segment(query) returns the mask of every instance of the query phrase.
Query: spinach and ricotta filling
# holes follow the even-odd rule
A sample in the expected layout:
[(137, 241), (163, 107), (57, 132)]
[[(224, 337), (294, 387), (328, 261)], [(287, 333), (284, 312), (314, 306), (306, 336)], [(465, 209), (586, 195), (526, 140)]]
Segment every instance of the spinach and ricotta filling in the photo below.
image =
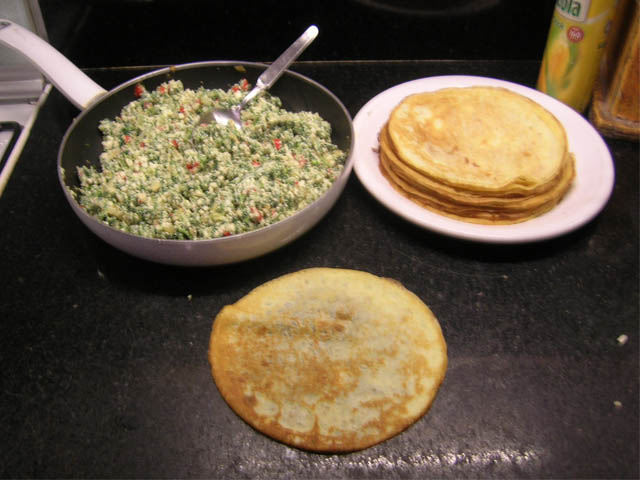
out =
[(277, 222), (288, 217), (312, 203), (330, 188), (345, 166), (346, 154), (331, 142), (331, 126), (316, 113), (285, 111), (279, 98), (266, 92), (253, 100), (242, 112), (243, 129), (236, 129), (233, 125), (199, 124), (201, 114), (211, 108), (230, 108), (240, 102), (250, 88), (245, 79), (227, 90), (199, 88), (194, 90), (185, 88), (180, 80), (171, 80), (150, 91), (140, 84), (135, 89), (137, 99), (125, 106), (117, 118), (101, 120), (99, 128), (103, 136), (99, 168), (84, 166), (78, 168), (80, 184), (76, 197), (80, 205), (91, 215), (117, 229), (145, 237), (167, 239), (209, 239), (246, 232)]

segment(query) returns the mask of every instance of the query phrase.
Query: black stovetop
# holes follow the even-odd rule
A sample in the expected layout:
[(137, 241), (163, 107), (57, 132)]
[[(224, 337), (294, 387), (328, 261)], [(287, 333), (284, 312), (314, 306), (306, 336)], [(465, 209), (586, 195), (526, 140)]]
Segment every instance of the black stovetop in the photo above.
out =
[[(354, 174), (333, 209), (312, 230), (284, 248), (258, 259), (224, 267), (180, 268), (150, 263), (125, 255), (92, 235), (69, 209), (56, 175), (56, 156), (64, 134), (79, 111), (54, 89), (43, 107), (21, 157), (0, 200), (0, 360), (4, 369), (0, 384), (0, 477), (18, 478), (639, 478), (639, 311), (639, 143), (606, 138), (617, 174), (611, 198), (597, 217), (571, 233), (543, 242), (512, 245), (495, 245), (452, 239), (411, 224), (376, 201)], [(398, 280), (430, 306), (441, 323), (448, 346), (450, 368), (429, 412), (404, 433), (369, 449), (344, 455), (319, 455), (287, 447), (251, 429), (222, 401), (207, 364), (208, 339), (216, 312), (267, 280), (304, 268), (319, 266), (359, 269)], [(291, 68), (323, 84), (341, 99), (353, 117), (369, 99), (390, 87), (409, 80), (440, 75), (481, 75), (534, 86), (539, 64), (535, 51), (543, 48), (550, 12), (528, 15), (536, 33), (522, 19), (514, 21), (535, 44), (495, 51), (499, 34), (473, 35), (455, 46), (439, 36), (450, 21), (447, 40), (475, 25), (504, 24), (487, 13), (478, 14), (479, 21), (403, 16), (408, 33), (399, 26), (383, 29), (381, 19), (396, 15), (366, 6), (383, 2), (345, 2), (345, 11), (329, 0), (332, 11), (313, 50)], [(208, 59), (198, 38), (194, 50), (187, 50), (185, 18), (238, 25), (238, 5), (219, 3), (219, 18), (192, 10), (203, 2), (131, 1), (70, 2), (68, 11), (53, 11), (63, 2), (41, 1), (53, 40), (101, 85), (109, 89), (150, 68), (136, 67)], [(259, 39), (225, 33), (226, 47), (212, 56), (267, 61), (310, 21), (302, 2), (291, 5), (292, 18), (283, 16), (284, 2), (259, 2), (263, 9), (245, 3), (254, 18), (268, 6), (277, 10), (287, 28), (277, 35), (258, 30)], [(361, 33), (334, 30), (347, 21), (346, 12), (368, 12), (355, 20)], [(493, 13), (505, 12), (524, 2), (494, 2)], [(393, 42), (414, 35), (411, 54)], [(325, 11), (313, 2), (308, 12)], [(421, 41), (426, 54), (415, 58)], [(102, 42), (89, 39), (93, 29)], [(149, 35), (162, 25), (163, 34)], [(119, 47), (129, 44), (126, 56)]]
[(40, 0), (51, 43), (80, 67), (153, 65), (224, 59), (255, 61), (271, 61), (311, 23), (319, 25), (320, 35), (303, 55), (302, 60), (495, 59), (536, 60), (541, 58), (555, 1), (519, 2), (500, 0), (417, 0), (356, 0), (225, 2), (202, 0)]

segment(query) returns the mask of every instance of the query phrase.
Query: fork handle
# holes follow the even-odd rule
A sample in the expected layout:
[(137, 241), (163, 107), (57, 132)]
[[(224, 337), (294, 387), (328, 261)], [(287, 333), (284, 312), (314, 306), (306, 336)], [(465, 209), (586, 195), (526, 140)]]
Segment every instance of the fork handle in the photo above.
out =
[(275, 60), (259, 77), (254, 88), (245, 96), (242, 102), (242, 107), (253, 98), (264, 90), (269, 89), (283, 73), (292, 62), (303, 52), (316, 37), (319, 31), (317, 26), (311, 25), (306, 29), (304, 33)]

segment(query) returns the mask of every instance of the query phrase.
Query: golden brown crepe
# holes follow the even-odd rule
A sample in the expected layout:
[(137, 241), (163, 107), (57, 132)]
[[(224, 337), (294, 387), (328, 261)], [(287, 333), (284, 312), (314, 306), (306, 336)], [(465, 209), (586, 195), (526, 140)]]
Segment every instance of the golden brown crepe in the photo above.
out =
[(387, 123), (380, 132), (380, 169), (394, 187), (414, 202), (439, 213), (469, 222), (491, 224), (508, 224), (528, 220), (552, 209), (569, 190), (575, 175), (574, 157), (569, 151), (564, 129), (551, 113), (530, 99), (503, 88), (491, 87), (452, 88), (412, 95), (406, 98), (393, 110)]
[(447, 364), (446, 345), (437, 319), (422, 301), (396, 281), (353, 270), (322, 268), (312, 268), (280, 277), (257, 288), (234, 304), (224, 307), (215, 319), (211, 336), (209, 355), (213, 376), (222, 396), (235, 412), (256, 429), (291, 446), (315, 451), (340, 452), (362, 449), (392, 437), (414, 423), (428, 410), (444, 377)]

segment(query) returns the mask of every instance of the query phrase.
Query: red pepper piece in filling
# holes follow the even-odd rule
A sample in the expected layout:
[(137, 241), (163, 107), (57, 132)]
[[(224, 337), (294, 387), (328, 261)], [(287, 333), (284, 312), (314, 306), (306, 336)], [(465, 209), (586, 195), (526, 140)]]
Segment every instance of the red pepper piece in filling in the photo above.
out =
[(307, 163), (307, 159), (302, 156), (298, 156), (295, 154), (293, 154), (293, 158), (297, 161), (300, 167), (304, 167)]
[(251, 206), (250, 209), (252, 213), (253, 214), (252, 219), (255, 223), (260, 223), (262, 222), (264, 217), (263, 216), (262, 212), (253, 206)]
[(140, 97), (142, 96), (145, 90), (143, 85), (141, 84), (136, 84), (134, 88), (134, 95), (139, 98)]
[(279, 138), (275, 138), (274, 140), (273, 138), (273, 143), (276, 149), (279, 150), (282, 148), (282, 142)]

